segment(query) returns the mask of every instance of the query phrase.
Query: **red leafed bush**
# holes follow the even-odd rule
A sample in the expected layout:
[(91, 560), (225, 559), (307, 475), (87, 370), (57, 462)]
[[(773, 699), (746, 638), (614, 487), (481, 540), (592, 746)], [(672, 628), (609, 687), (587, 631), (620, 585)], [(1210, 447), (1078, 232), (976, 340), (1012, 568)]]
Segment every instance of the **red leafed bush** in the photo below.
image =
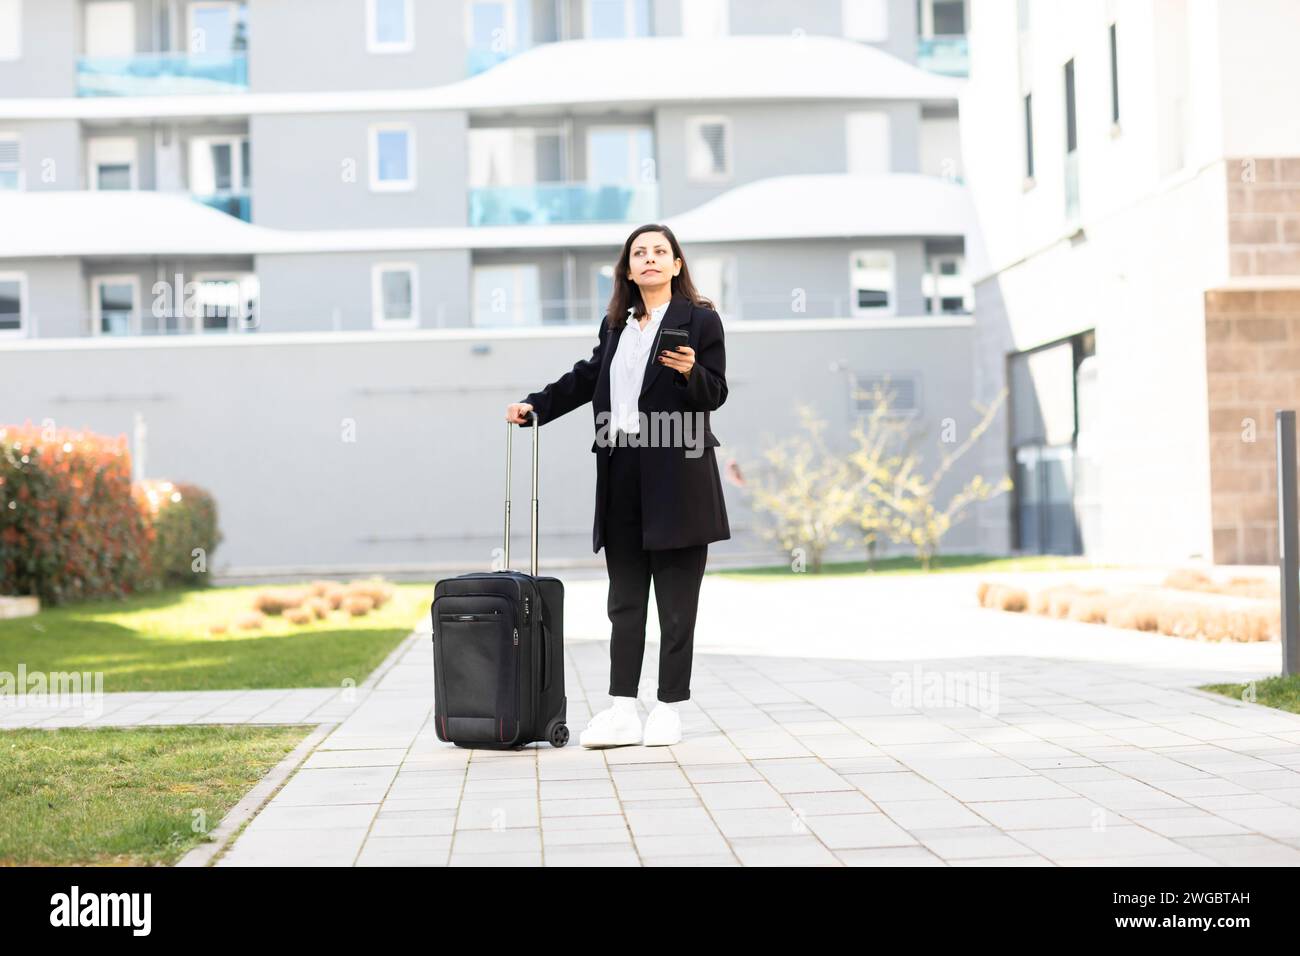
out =
[(133, 496), (129, 448), (124, 435), (112, 438), (85, 431), (31, 425), (30, 420), (22, 426), (0, 426), (0, 594), (38, 596), (44, 605), (54, 605), (94, 598), (118, 598), (157, 587), (152, 561), (154, 530)]

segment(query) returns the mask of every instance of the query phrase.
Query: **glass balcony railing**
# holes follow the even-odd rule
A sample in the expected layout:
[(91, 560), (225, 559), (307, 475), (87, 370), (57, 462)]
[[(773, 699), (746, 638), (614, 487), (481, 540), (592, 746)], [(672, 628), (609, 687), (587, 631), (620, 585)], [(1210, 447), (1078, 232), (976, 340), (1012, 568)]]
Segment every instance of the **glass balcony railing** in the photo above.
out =
[(474, 226), (535, 225), (570, 223), (649, 221), (658, 218), (658, 183), (633, 184), (542, 183), (529, 185), (473, 188), (469, 190), (469, 225)]
[(929, 71), (945, 75), (964, 77), (968, 75), (969, 67), (968, 40), (965, 35), (918, 37), (917, 60), (918, 66)]
[(466, 76), (472, 76), (477, 75), (522, 52), (522, 48), (515, 48), (503, 50), (496, 50), (489, 46), (472, 46), (467, 53)]
[(251, 222), (251, 205), (248, 193), (229, 191), (203, 195), (195, 194), (192, 198), (208, 206), (247, 222)]
[(77, 62), (77, 96), (156, 96), (235, 93), (246, 92), (248, 88), (247, 54), (243, 52), (225, 53), (145, 53), (128, 56), (80, 57)]

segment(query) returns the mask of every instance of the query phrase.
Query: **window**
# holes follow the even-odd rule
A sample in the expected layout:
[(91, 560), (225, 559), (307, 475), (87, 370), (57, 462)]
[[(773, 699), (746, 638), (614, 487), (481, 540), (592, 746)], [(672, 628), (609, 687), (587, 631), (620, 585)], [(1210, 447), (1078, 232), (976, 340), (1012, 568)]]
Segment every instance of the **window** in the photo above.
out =
[(891, 412), (907, 415), (915, 414), (919, 409), (918, 395), (919, 383), (917, 376), (875, 372), (851, 372), (850, 377), (851, 400), (853, 412), (870, 412), (876, 407), (877, 395), (888, 402)]
[(1034, 159), (1032, 121), (1032, 94), (1026, 93), (1024, 97), (1024, 113), (1023, 117), (1025, 156), (1025, 174), (1026, 180), (1032, 183), (1034, 176)]
[(0, 0), (0, 61), (20, 59), (22, 54), (22, 0)]
[(469, 48), (507, 54), (516, 50), (520, 26), (516, 18), (516, 10), (514, 0), (472, 0), (467, 20)]
[(132, 56), (135, 52), (135, 4), (129, 0), (96, 0), (85, 4), (83, 11), (84, 52), (87, 57), (119, 57)]
[(18, 135), (0, 132), (0, 191), (13, 190), (21, 190), (24, 186), (21, 162), (21, 144)]
[(716, 309), (721, 316), (725, 317), (736, 314), (738, 308), (736, 278), (736, 258), (732, 255), (694, 256), (690, 261), (689, 266), (694, 284), (701, 294), (713, 301)]
[(414, 328), (419, 326), (418, 289), (417, 268), (413, 263), (380, 263), (372, 267), (372, 322), (375, 328)]
[(226, 54), (247, 49), (247, 8), (245, 4), (216, 0), (212, 2), (192, 2), (188, 8), (189, 51), (193, 53)]
[(853, 40), (869, 42), (885, 42), (888, 38), (888, 17), (886, 0), (842, 0), (842, 24), (844, 37)]
[(237, 193), (246, 191), (248, 187), (248, 137), (196, 137), (190, 141), (190, 193), (202, 196), (226, 193)]
[(126, 137), (91, 139), (88, 144), (88, 166), (89, 186), (90, 190), (133, 190), (138, 188), (136, 173), (137, 166), (136, 159), (137, 144), (135, 139)]
[(585, 37), (591, 39), (613, 39), (650, 36), (650, 19), (649, 0), (587, 0), (585, 11)]
[(484, 127), (468, 130), (469, 166), (468, 185), (472, 188), (520, 185), (562, 181), (564, 165), (564, 133), (558, 128), (527, 127), (521, 128)]
[(1076, 123), (1074, 62), (1072, 58), (1064, 66), (1065, 120), (1065, 210), (1067, 219), (1077, 218), (1079, 211), (1079, 169), (1077, 147), (1077, 128)]
[(23, 335), (26, 312), (26, 276), (22, 273), (0, 273), (0, 336), (14, 337)]
[(1118, 80), (1117, 33), (1117, 27), (1115, 23), (1111, 23), (1108, 28), (1110, 75), (1111, 109), (1111, 123), (1117, 126), (1120, 120), (1120, 108)]
[(593, 184), (630, 184), (655, 181), (652, 130), (648, 127), (591, 127), (587, 137), (587, 182)]
[(215, 332), (237, 332), (255, 328), (259, 283), (257, 277), (251, 274), (200, 274), (194, 276), (196, 287), (193, 298), (194, 323), (193, 330), (200, 333)]
[(964, 256), (954, 253), (928, 256), (927, 270), (922, 279), (922, 293), (925, 300), (926, 314), (938, 314), (967, 313), (972, 311), (973, 294), (969, 283), (964, 276)]
[(682, 35), (688, 37), (709, 38), (725, 36), (729, 33), (729, 0), (693, 0), (681, 6), (682, 26)]
[(1067, 153), (1075, 152), (1077, 145), (1077, 134), (1075, 104), (1075, 85), (1074, 62), (1072, 58), (1064, 64), (1065, 124), (1066, 138), (1065, 149)]
[(473, 270), (474, 322), (479, 328), (541, 325), (540, 279), (538, 266), (534, 264), (479, 266)]
[(372, 53), (391, 53), (408, 52), (413, 49), (412, 28), (412, 0), (367, 0), (367, 50)]
[(404, 123), (370, 127), (370, 184), (373, 191), (401, 191), (414, 189), (415, 183), (414, 129)]
[(965, 0), (932, 0), (930, 7), (930, 12), (932, 19), (932, 36), (959, 36), (966, 34), (965, 9)]
[(846, 167), (848, 172), (854, 174), (878, 174), (891, 172), (889, 115), (883, 112), (853, 112), (847, 115), (847, 150)]
[(92, 306), (95, 334), (112, 335), (126, 335), (137, 334), (139, 330), (138, 322), (139, 280), (135, 275), (97, 276), (92, 280)]
[(604, 314), (612, 297), (614, 285), (613, 272), (613, 266), (609, 264), (599, 264), (592, 267), (593, 299), (592, 307), (589, 311), (596, 314)]
[(687, 150), (688, 178), (695, 181), (714, 181), (728, 178), (731, 174), (731, 158), (729, 154), (731, 124), (729, 118), (718, 116), (688, 117), (687, 124)]
[(894, 253), (889, 250), (861, 250), (851, 254), (851, 314), (858, 317), (879, 316), (893, 316), (895, 311), (895, 280)]

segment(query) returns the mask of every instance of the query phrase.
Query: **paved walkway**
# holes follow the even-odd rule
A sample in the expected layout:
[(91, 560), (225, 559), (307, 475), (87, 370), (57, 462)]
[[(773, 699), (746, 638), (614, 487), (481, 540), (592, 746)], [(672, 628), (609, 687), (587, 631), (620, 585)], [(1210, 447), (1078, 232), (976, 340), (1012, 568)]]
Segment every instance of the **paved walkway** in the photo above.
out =
[[(107, 726), (213, 723), (293, 723), (322, 726), (305, 759), (217, 864), (872, 865), (1300, 864), (1300, 717), (1200, 693), (1194, 685), (1277, 673), (1279, 646), (1208, 644), (978, 608), (973, 593), (980, 575), (832, 577), (779, 582), (709, 576), (701, 602), (691, 700), (682, 705), (685, 739), (676, 747), (583, 750), (575, 739), (592, 711), (607, 706), (608, 654), (604, 577), (566, 581), (566, 673), (572, 741), (560, 750), (541, 743), (519, 752), (472, 751), (440, 742), (432, 731), (432, 659), (427, 622), (358, 688), (108, 694), (93, 708), (57, 703), (0, 710), (0, 727)], [(658, 631), (652, 618), (642, 681), (642, 705), (654, 704)], [(1125, 572), (1128, 579), (1158, 581), (1155, 572)]]
[[(590, 713), (607, 705), (608, 653), (603, 578), (568, 584), (566, 672), (572, 742), (563, 749), (537, 744), (519, 752), (471, 751), (438, 741), (432, 729), (432, 657), (427, 629), (419, 630), (223, 856), (217, 865), (781, 865), (955, 865), (1300, 864), (1300, 717), (1190, 691), (1195, 684), (1276, 674), (1279, 646), (1208, 644), (985, 610), (974, 605), (975, 575), (926, 578), (828, 578), (781, 582), (706, 578), (690, 701), (682, 705), (685, 739), (678, 747), (583, 750), (575, 740)], [(657, 645), (649, 643), (643, 672), (641, 702), (653, 705)]]

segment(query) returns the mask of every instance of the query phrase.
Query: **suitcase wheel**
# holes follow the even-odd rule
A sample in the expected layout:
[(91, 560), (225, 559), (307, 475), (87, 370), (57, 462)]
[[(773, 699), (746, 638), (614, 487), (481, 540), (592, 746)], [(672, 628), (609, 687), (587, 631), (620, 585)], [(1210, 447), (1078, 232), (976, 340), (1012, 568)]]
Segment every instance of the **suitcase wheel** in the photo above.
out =
[(560, 722), (552, 725), (549, 735), (549, 740), (553, 747), (559, 748), (565, 746), (569, 739), (570, 734), (566, 724)]

